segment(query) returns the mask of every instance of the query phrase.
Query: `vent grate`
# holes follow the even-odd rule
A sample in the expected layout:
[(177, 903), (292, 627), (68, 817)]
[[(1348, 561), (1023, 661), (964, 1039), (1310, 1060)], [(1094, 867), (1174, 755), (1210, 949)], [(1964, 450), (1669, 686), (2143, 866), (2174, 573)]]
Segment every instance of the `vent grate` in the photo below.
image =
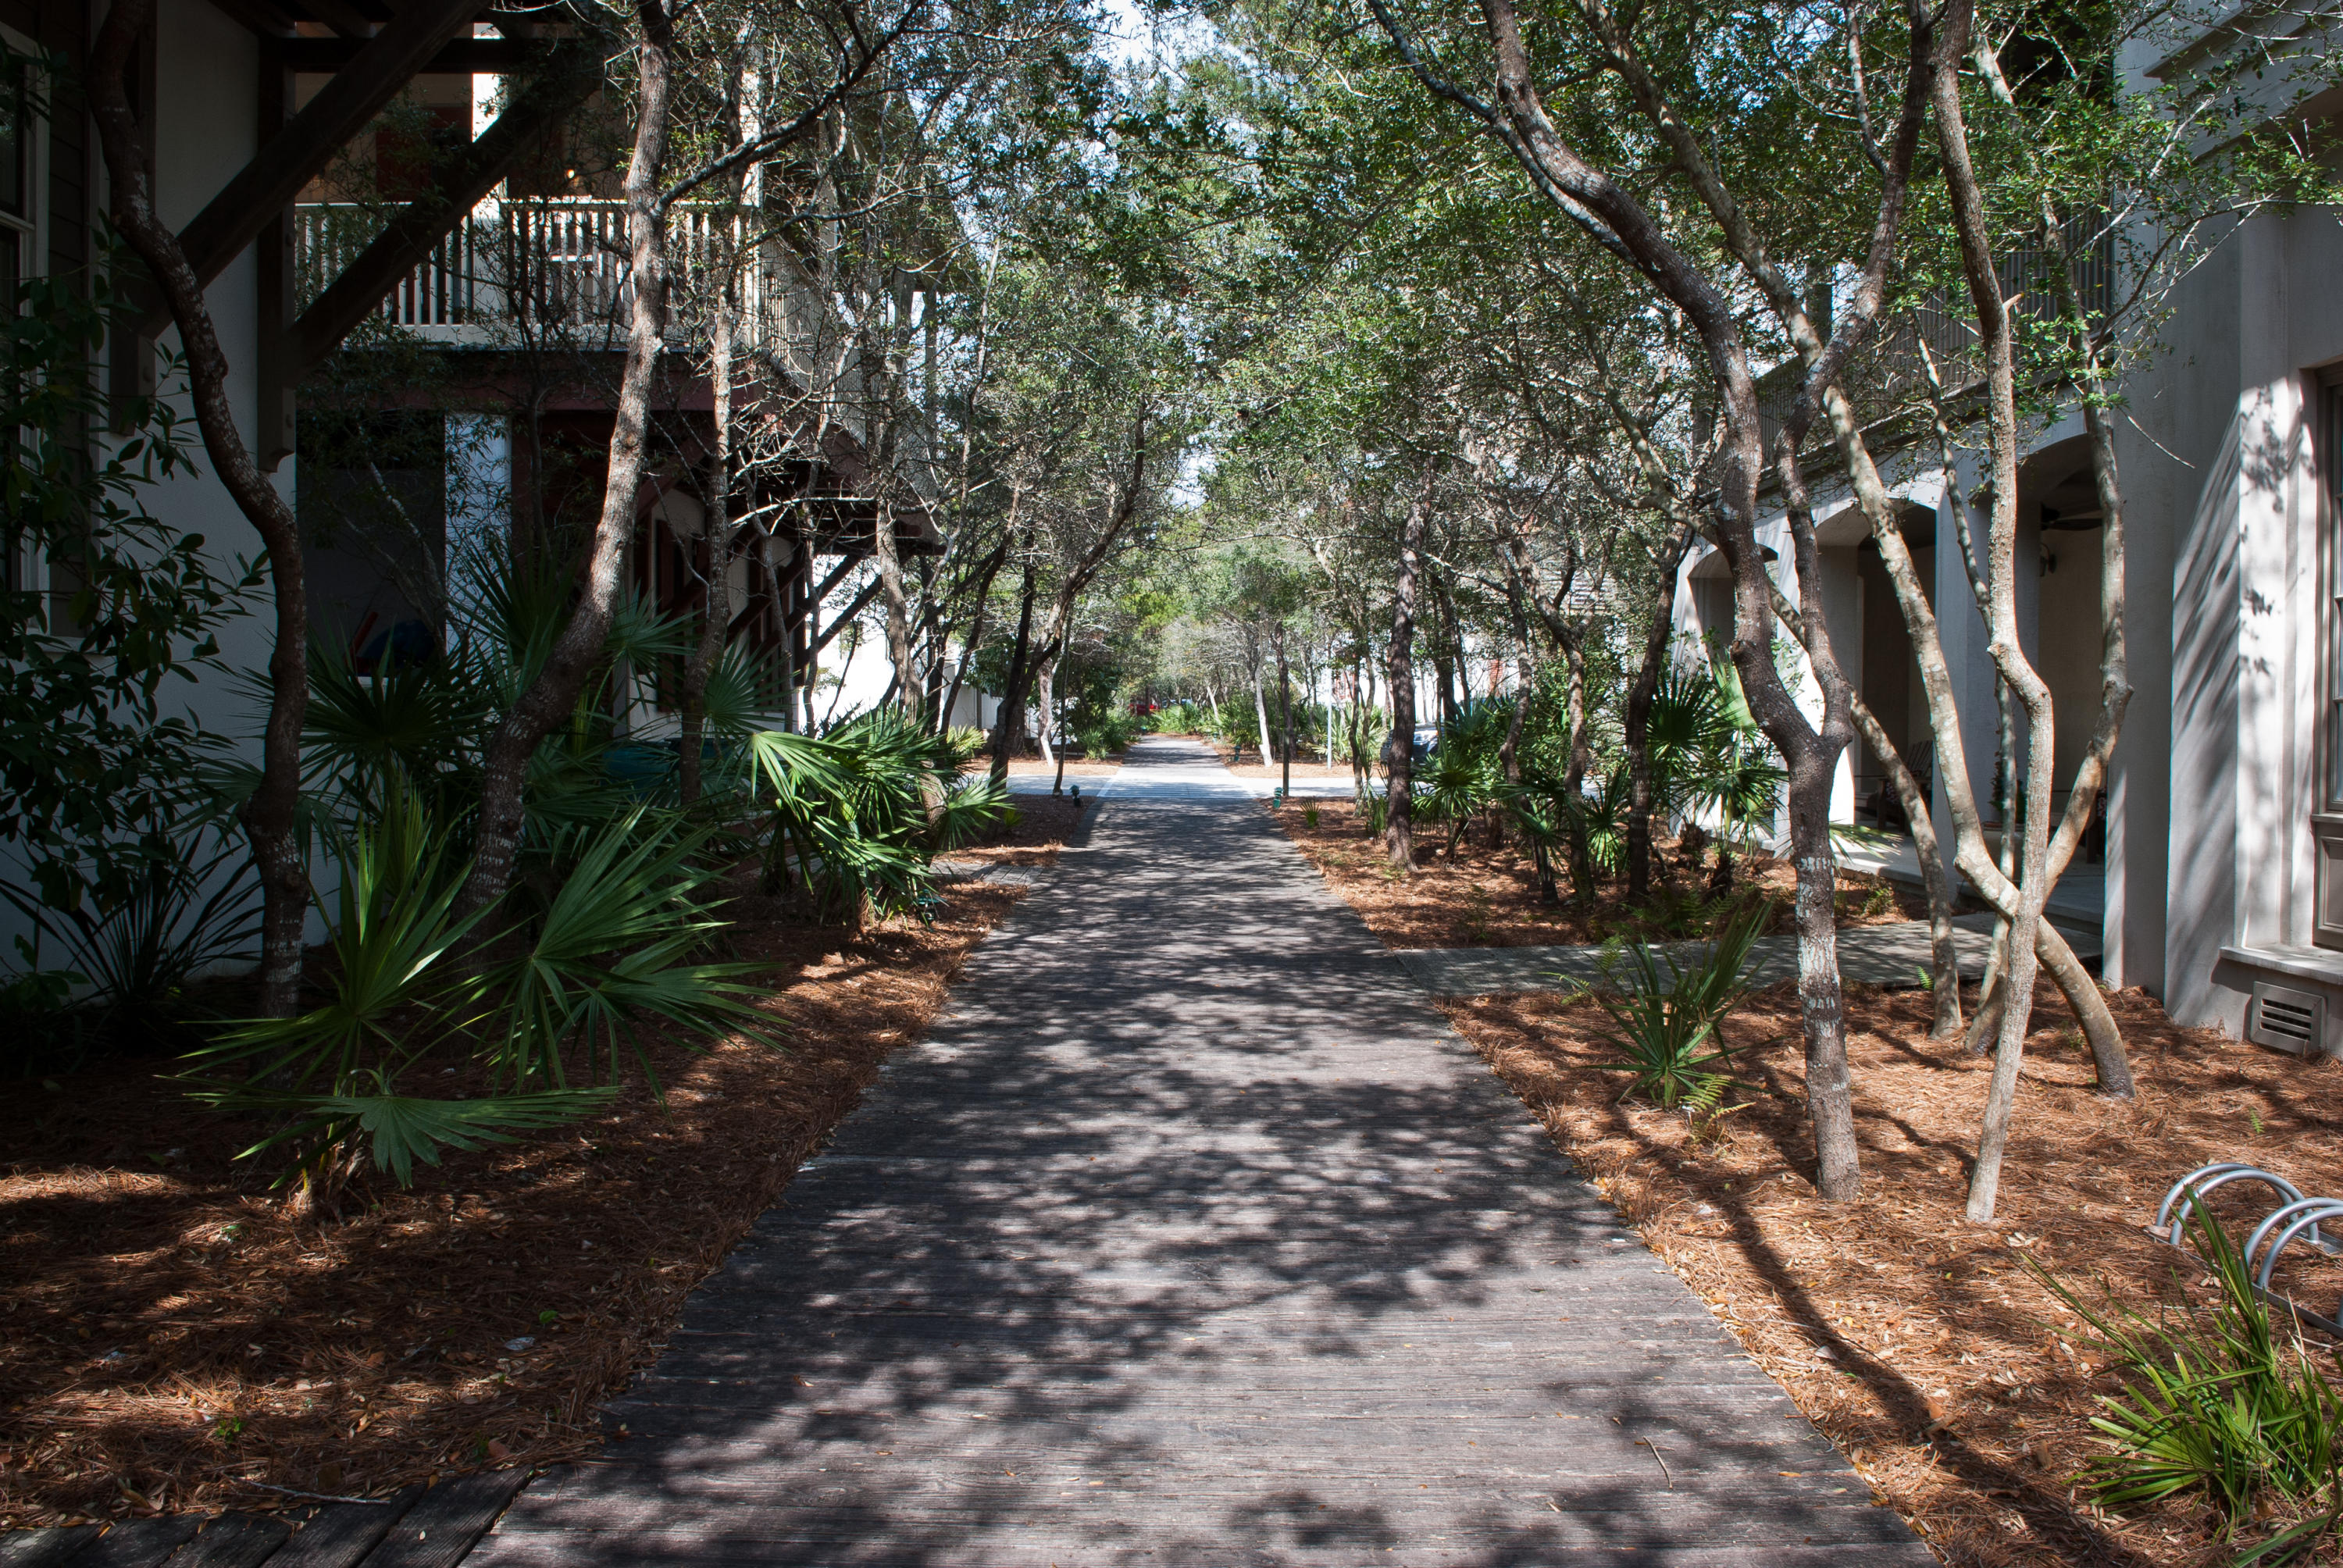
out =
[(2315, 1054), (2319, 1051), (2324, 1030), (2325, 1000), (2317, 994), (2263, 983), (2254, 988), (2247, 1022), (2247, 1038), (2253, 1042), (2302, 1055)]

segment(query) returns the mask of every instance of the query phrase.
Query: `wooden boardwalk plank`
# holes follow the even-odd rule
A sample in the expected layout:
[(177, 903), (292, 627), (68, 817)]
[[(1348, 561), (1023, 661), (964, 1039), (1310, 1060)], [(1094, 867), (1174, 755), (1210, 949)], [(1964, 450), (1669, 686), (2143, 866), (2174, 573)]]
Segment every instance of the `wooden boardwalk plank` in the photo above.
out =
[(433, 1486), (414, 1502), (390, 1527), (377, 1545), (360, 1561), (364, 1568), (449, 1568), (462, 1561), (528, 1478), (526, 1470), (480, 1472)]
[(1933, 1559), (1672, 1272), (1661, 1267), (1254, 806), (1243, 802), (1116, 804), (974, 956), (930, 1041), (897, 1054), (870, 1099), (692, 1300), (663, 1358), (608, 1410), (623, 1431), (601, 1463), (552, 1473), (523, 1493), (474, 1555), (476, 1564), (756, 1563), (829, 1568), (1099, 1568), (1107, 1564), (1525, 1564), (1538, 1562), (1920, 1565)]
[(284, 1520), (263, 1516), (229, 1513), (213, 1520), (192, 1540), (166, 1559), (167, 1568), (257, 1568), (276, 1553), (291, 1534), (291, 1525)]
[(100, 1533), (97, 1525), (48, 1527), (9, 1532), (0, 1535), (0, 1568), (55, 1568), (87, 1545)]
[(268, 1568), (354, 1568), (424, 1493), (423, 1486), (411, 1486), (391, 1501), (380, 1503), (351, 1503), (328, 1504), (304, 1523), (278, 1554), (269, 1560)]
[(205, 1522), (200, 1516), (167, 1516), (159, 1518), (120, 1521), (112, 1525), (106, 1533), (71, 1561), (71, 1568), (156, 1568), (192, 1537)]

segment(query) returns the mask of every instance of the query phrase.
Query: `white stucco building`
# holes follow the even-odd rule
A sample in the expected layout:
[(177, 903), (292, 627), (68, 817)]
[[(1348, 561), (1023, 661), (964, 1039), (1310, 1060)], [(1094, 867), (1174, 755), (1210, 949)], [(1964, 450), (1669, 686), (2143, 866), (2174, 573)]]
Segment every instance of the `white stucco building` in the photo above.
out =
[[(2054, 897), (2051, 913), (2086, 957), (2097, 947), (2105, 982), (2155, 992), (2177, 1020), (2285, 1046), (2343, 1051), (2343, 691), (2338, 438), (2343, 410), (2343, 226), (2331, 208), (2298, 208), (2237, 222), (2177, 287), (2158, 351), (2129, 381), (2117, 434), (2127, 528), (2127, 634), (2131, 698), (2103, 807), (2103, 820)], [(2085, 750), (2098, 709), (2100, 515), (2079, 417), (2032, 431), (2022, 465), (2017, 558), (2022, 640), (2056, 703), (2056, 774), (2063, 792)], [(1952, 508), (1967, 502), (1982, 549), (1981, 472), (1974, 458), (1947, 483), (1933, 452), (1907, 447), (1881, 457), (1938, 619), (1963, 717), (1964, 742), (1980, 809), (1993, 819), (1997, 748), (1992, 667), (1955, 538)], [(1816, 514), (1834, 648), (1916, 770), (1934, 760), (1917, 671), (1877, 548), (1843, 486), (1818, 487)], [(1687, 635), (1726, 631), (1731, 619), (1724, 560), (1703, 545), (1680, 572), (1676, 618)], [(1833, 819), (1869, 823), (1885, 772), (1859, 739), (1841, 764)], [(1761, 531), (1787, 585), (1792, 553), (1777, 510)], [(2331, 92), (2291, 111), (2318, 122), (2338, 106)], [(1950, 822), (1936, 777), (1937, 831), (1949, 853)], [(2170, 56), (2137, 66), (2173, 69)]]

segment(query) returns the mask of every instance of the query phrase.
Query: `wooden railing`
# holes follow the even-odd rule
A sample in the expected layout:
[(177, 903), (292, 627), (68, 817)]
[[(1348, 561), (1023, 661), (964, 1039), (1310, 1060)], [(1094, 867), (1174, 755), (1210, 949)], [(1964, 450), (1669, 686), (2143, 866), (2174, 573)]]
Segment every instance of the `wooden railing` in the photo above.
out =
[[(391, 290), (379, 309), (386, 322), (434, 337), (489, 339), (500, 331), (524, 326), (595, 337), (623, 336), (631, 302), (625, 206), (607, 200), (559, 200), (485, 202)], [(301, 305), (315, 299), (383, 227), (379, 212), (356, 204), (309, 204), (296, 210), (296, 267)], [(668, 250), (671, 274), (687, 288), (722, 257), (741, 235), (739, 215), (684, 206), (670, 211)], [(758, 300), (750, 298), (742, 318), (759, 320)], [(755, 268), (743, 280), (755, 293)]]

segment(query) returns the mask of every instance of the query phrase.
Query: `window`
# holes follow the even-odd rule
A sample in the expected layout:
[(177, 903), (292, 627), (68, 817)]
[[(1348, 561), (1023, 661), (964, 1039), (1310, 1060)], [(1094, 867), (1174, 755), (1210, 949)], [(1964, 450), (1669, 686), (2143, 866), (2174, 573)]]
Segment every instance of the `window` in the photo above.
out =
[[(34, 112), (37, 84), (28, 55), (29, 42), (0, 29), (0, 287), (6, 291), (0, 297), (14, 300), (18, 285), (41, 269), (39, 211), (39, 121)], [(38, 551), (12, 527), (5, 548), (5, 588), (10, 595), (45, 591), (50, 585)]]
[(2316, 846), (2312, 940), (2317, 946), (2343, 950), (2343, 365), (2324, 370), (2318, 377), (2315, 450), (2320, 472), (2322, 550), (2326, 600), (2322, 608), (2326, 695), (2320, 714), (2319, 809), (2312, 814), (2312, 829)]

